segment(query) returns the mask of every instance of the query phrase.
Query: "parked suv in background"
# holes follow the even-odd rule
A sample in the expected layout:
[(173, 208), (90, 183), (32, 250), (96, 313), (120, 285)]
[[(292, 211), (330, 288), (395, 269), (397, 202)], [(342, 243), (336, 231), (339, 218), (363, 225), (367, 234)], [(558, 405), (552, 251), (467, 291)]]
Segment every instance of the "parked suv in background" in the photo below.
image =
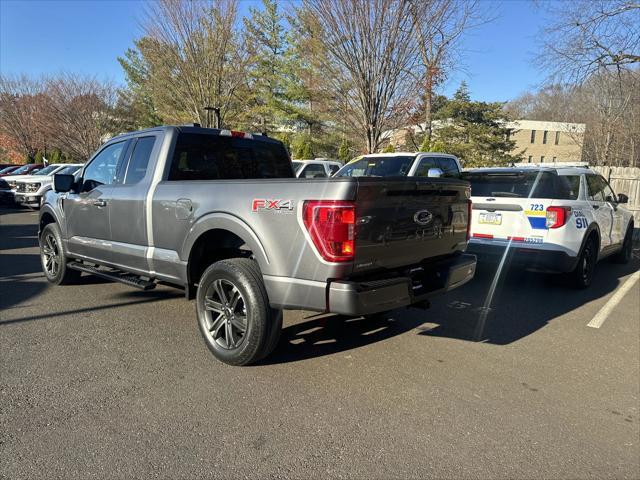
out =
[(16, 203), (34, 208), (39, 208), (41, 199), (45, 192), (52, 188), (54, 174), (67, 174), (74, 175), (82, 166), (82, 164), (52, 164), (43, 170), (33, 175), (20, 179), (16, 180), (14, 199)]
[(336, 161), (321, 159), (317, 159), (313, 160), (293, 160), (292, 163), (297, 178), (321, 178), (330, 177), (340, 169), (342, 165)]
[(453, 155), (441, 153), (421, 152), (415, 153), (399, 152), (397, 153), (387, 153), (371, 154), (356, 158), (340, 169), (334, 176), (339, 177), (351, 177), (370, 176), (379, 177), (402, 176), (437, 177), (460, 178), (461, 168), (459, 160)]
[(548, 272), (570, 272), (577, 287), (587, 288), (591, 283), (595, 266), (598, 260), (611, 256), (617, 261), (625, 263), (631, 259), (634, 222), (632, 214), (620, 205), (629, 202), (625, 194), (616, 195), (602, 176), (586, 167), (536, 167), (470, 169), (464, 172), (463, 178), (470, 181), (472, 189), (472, 233), (468, 250), (483, 259), (501, 260), (505, 254), (511, 262), (530, 269)]
[(0, 177), (0, 201), (3, 203), (12, 203), (14, 200), (14, 191), (17, 180), (21, 179), (38, 172), (44, 167), (42, 164), (27, 164), (11, 172), (7, 175)]

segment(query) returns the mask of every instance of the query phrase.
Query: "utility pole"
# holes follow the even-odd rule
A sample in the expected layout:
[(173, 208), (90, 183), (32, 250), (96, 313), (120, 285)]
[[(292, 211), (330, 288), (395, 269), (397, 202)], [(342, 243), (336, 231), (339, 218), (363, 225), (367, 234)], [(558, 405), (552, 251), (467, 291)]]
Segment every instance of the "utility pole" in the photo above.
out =
[(212, 113), (215, 119), (215, 128), (221, 129), (221, 122), (220, 109), (219, 107), (205, 106), (204, 109), (207, 113), (206, 119), (207, 121), (207, 128), (211, 128), (212, 124)]

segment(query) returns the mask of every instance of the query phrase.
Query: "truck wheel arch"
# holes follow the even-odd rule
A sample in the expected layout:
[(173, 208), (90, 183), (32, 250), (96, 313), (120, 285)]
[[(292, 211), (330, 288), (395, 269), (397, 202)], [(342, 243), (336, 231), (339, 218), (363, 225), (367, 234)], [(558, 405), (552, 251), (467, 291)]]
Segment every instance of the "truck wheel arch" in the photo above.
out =
[(53, 212), (48, 208), (44, 208), (41, 212), (39, 220), (39, 230), (38, 235), (43, 230), (45, 226), (51, 223), (58, 223), (59, 226), (60, 223)]
[(200, 276), (209, 265), (215, 261), (227, 258), (246, 257), (254, 258), (263, 272), (268, 269), (269, 261), (264, 247), (254, 232), (248, 225), (238, 218), (228, 214), (214, 213), (203, 218), (194, 225), (185, 239), (180, 258), (187, 261), (187, 278), (190, 285), (196, 283)]

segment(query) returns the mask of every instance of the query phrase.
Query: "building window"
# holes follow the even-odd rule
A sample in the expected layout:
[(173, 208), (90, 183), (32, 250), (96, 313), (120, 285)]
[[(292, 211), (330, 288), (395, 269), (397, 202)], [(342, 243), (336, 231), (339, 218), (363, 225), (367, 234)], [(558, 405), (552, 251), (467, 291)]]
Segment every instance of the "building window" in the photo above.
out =
[(559, 145), (560, 132), (558, 131), (556, 131), (555, 134), (555, 145)]
[(531, 163), (532, 162), (532, 158), (531, 154), (528, 158), (528, 163)]
[(533, 130), (531, 132), (531, 142), (532, 144), (536, 142), (535, 141), (536, 132), (537, 131)]
[(546, 144), (547, 142), (547, 136), (548, 132), (546, 131), (544, 131), (543, 134), (543, 144)]
[(544, 158), (546, 157), (542, 156), (540, 158), (540, 162), (543, 163), (544, 163)]
[(554, 162), (556, 162), (556, 158), (558, 157), (554, 156), (552, 160)]

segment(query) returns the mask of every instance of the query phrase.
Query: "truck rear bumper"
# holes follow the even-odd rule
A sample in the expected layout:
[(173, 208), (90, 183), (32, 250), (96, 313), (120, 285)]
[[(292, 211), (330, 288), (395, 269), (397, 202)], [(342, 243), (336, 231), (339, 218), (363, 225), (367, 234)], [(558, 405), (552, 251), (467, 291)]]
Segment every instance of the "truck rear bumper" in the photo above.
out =
[(366, 315), (402, 307), (421, 302), (435, 296), (463, 285), (472, 279), (475, 273), (476, 263), (476, 256), (464, 254), (453, 258), (449, 258), (423, 267), (415, 267), (407, 270), (405, 275), (359, 282), (351, 281), (334, 281), (329, 284), (328, 301), (328, 311), (335, 313), (347, 315)]

